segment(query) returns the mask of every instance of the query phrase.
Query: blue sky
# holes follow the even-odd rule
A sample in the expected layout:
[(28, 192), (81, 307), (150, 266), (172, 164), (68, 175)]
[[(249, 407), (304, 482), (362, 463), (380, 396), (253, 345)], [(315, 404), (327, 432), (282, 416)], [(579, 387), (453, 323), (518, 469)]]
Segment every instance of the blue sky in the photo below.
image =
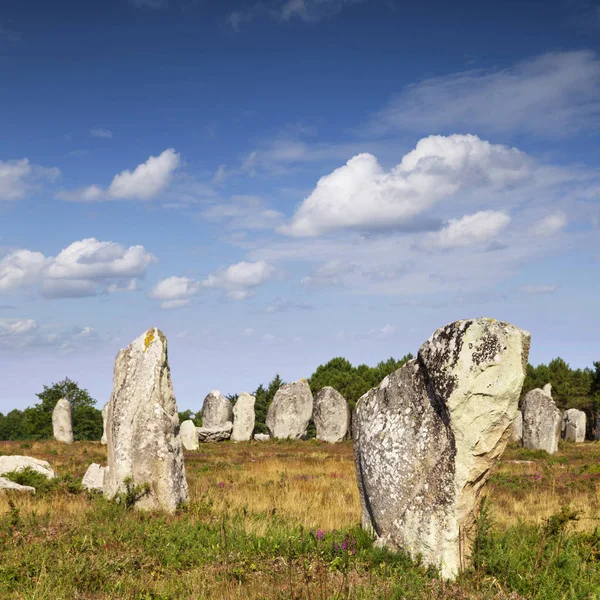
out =
[(4, 0), (0, 16), (0, 412), (33, 404), (42, 386), (68, 376), (88, 388), (101, 406), (110, 396), (114, 355), (148, 327), (159, 326), (168, 337), (173, 381), (179, 407), (198, 409), (209, 390), (251, 391), (278, 372), (287, 381), (310, 375), (318, 364), (338, 355), (369, 364), (415, 351), (436, 328), (455, 319), (486, 315), (509, 321), (532, 332), (531, 362), (538, 363), (559, 355), (578, 368), (599, 360), (600, 225), (600, 5), (586, 2), (425, 2), (412, 4), (389, 0), (267, 0), (259, 2), (180, 0), (107, 0), (103, 2)]

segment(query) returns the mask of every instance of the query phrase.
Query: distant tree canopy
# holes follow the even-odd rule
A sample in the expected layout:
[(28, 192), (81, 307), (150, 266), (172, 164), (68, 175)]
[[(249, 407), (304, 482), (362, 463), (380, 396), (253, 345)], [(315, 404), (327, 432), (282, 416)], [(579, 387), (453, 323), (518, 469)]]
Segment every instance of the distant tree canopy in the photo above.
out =
[(103, 428), (102, 413), (94, 407), (95, 401), (86, 390), (81, 388), (72, 380), (66, 378), (61, 381), (50, 386), (45, 386), (42, 392), (36, 394), (41, 401), (33, 406), (20, 411), (16, 409), (10, 412), (5, 416), (0, 413), (0, 439), (5, 440), (30, 439), (48, 439), (53, 437), (52, 422), (52, 412), (58, 400), (65, 398), (70, 401), (73, 411), (73, 427), (75, 440), (98, 440), (102, 437)]

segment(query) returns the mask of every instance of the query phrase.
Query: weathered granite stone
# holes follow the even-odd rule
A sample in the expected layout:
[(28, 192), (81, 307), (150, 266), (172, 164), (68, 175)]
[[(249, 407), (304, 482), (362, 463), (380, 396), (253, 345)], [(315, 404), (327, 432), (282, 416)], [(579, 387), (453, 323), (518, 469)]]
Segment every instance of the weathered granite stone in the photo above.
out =
[(362, 510), (363, 527), (373, 530), (379, 543), (394, 548), (402, 548), (414, 557), (420, 554), (424, 563), (439, 568), (443, 577), (451, 578), (468, 565), (475, 532), (475, 522), (483, 489), (493, 467), (504, 450), (509, 439), (525, 374), (530, 341), (529, 334), (507, 323), (483, 318), (456, 322), (439, 329), (422, 346), (417, 357), (384, 379), (378, 387), (359, 398), (352, 420), (356, 467)]
[(231, 440), (235, 442), (246, 441), (251, 440), (255, 422), (255, 413), (254, 409), (255, 403), (255, 397), (243, 391), (239, 396), (233, 408), (233, 427), (231, 435)]
[(523, 421), (523, 446), (529, 449), (544, 450), (552, 455), (557, 451), (561, 434), (562, 422), (562, 414), (550, 396), (544, 393), (543, 389), (534, 389), (527, 393), (522, 401)]
[(581, 443), (585, 441), (587, 420), (585, 412), (575, 409), (567, 409), (563, 416), (562, 431), (562, 435), (565, 440), (570, 442)]
[(103, 491), (104, 480), (106, 468), (93, 462), (88, 468), (82, 480), (82, 487), (92, 491)]
[(510, 441), (516, 443), (522, 443), (523, 435), (523, 416), (521, 411), (518, 411), (517, 415), (514, 421), (512, 426), (511, 431)]
[(262, 442), (267, 441), (268, 441), (271, 439), (269, 435), (268, 434), (264, 434), (258, 433), (254, 435), (254, 440)]
[(309, 386), (305, 379), (293, 383), (284, 385), (277, 391), (269, 408), (266, 420), (266, 426), (271, 436), (276, 439), (302, 439), (306, 437), (307, 429), (313, 410), (313, 397)]
[(21, 485), (14, 482), (4, 477), (0, 477), (0, 491), (14, 491), (31, 493), (35, 493), (36, 491), (35, 487)]
[(11, 455), (9, 456), (0, 456), (0, 476), (13, 471), (20, 471), (24, 469), (29, 468), (43, 475), (48, 479), (52, 479), (56, 477), (55, 473), (48, 462), (43, 460), (37, 459), (32, 457), (15, 455)]
[(549, 383), (548, 383), (543, 386), (542, 390), (545, 394), (551, 398), (552, 398), (552, 385)]
[(107, 402), (104, 406), (102, 410), (103, 428), (103, 432), (101, 440), (101, 444), (106, 445), (107, 443), (107, 437), (106, 433), (107, 421), (109, 407), (109, 403)]
[(198, 434), (196, 426), (192, 420), (187, 420), (182, 422), (180, 428), (180, 434), (183, 446), (187, 450), (198, 450), (199, 446), (198, 441)]
[(73, 432), (73, 428), (72, 409), (71, 404), (68, 399), (64, 398), (58, 401), (54, 407), (52, 415), (53, 435), (55, 440), (65, 443), (73, 443), (74, 439)]
[(222, 428), (228, 422), (233, 421), (233, 413), (232, 404), (219, 390), (212, 390), (206, 397), (204, 401), (201, 413), (202, 419), (202, 427), (211, 428)]
[(233, 427), (233, 422), (228, 422), (220, 427), (203, 427), (197, 428), (198, 440), (203, 443), (210, 442), (217, 442), (226, 440), (230, 438)]
[(320, 390), (316, 395), (314, 399), (314, 412), (313, 416), (316, 429), (316, 439), (332, 443), (343, 441), (348, 435), (350, 423), (350, 411), (348, 403), (342, 395), (332, 387), (327, 386)]
[(105, 474), (104, 493), (108, 498), (113, 498), (126, 490), (126, 481), (130, 481), (133, 486), (147, 487), (134, 504), (136, 508), (144, 510), (162, 510), (173, 513), (180, 504), (188, 501), (188, 493), (179, 428), (178, 411), (171, 381), (167, 353), (167, 340), (160, 330), (152, 328), (118, 353), (115, 361), (113, 390), (109, 404), (107, 424), (107, 442), (108, 468)]

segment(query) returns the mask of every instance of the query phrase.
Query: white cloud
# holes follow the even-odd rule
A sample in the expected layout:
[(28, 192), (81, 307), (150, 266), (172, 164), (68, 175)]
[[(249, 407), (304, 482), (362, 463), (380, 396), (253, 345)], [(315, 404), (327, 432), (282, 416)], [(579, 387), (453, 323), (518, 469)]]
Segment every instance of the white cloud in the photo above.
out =
[(589, 51), (549, 52), (502, 70), (474, 70), (428, 79), (409, 87), (374, 118), (369, 127), (369, 132), (384, 133), (394, 129), (424, 131), (442, 131), (466, 127), (485, 132), (513, 131), (558, 136), (596, 127), (600, 124), (600, 59), (596, 53)]
[(369, 336), (380, 338), (384, 338), (393, 336), (396, 333), (397, 329), (396, 327), (390, 324), (386, 324), (381, 328), (377, 329), (377, 328), (368, 330)]
[(266, 282), (274, 275), (275, 271), (273, 266), (264, 261), (250, 262), (243, 261), (228, 267), (208, 276), (202, 283), (203, 287), (215, 288), (224, 290), (229, 298), (233, 300), (243, 300), (253, 295), (255, 289)]
[(209, 206), (202, 211), (201, 215), (204, 219), (221, 222), (230, 229), (246, 229), (251, 230), (268, 229), (272, 229), (280, 224), (283, 219), (282, 213), (269, 208), (261, 198), (254, 196), (245, 196), (240, 195), (233, 196), (230, 202), (225, 202)]
[(101, 138), (105, 138), (109, 139), (113, 137), (113, 132), (110, 130), (102, 128), (96, 128), (90, 130), (90, 134), (92, 137)]
[(450, 219), (447, 225), (438, 232), (427, 234), (423, 240), (421, 246), (426, 249), (447, 249), (491, 242), (511, 221), (510, 216), (503, 212), (489, 210), (480, 212), (457, 219)]
[(43, 181), (55, 181), (60, 175), (59, 169), (55, 168), (47, 168), (32, 164), (27, 158), (16, 160), (0, 161), (0, 200), (15, 200), (23, 198), (32, 192), (40, 189)]
[(108, 293), (116, 293), (133, 291), (137, 291), (137, 279), (133, 277), (130, 281), (121, 283), (113, 283), (109, 285), (107, 289)]
[(543, 219), (533, 224), (530, 229), (530, 233), (533, 235), (543, 237), (547, 237), (555, 234), (562, 230), (567, 224), (567, 220), (566, 215), (560, 211), (553, 214), (549, 215)]
[(77, 297), (95, 295), (104, 291), (114, 291), (118, 288), (123, 290), (122, 280), (128, 281), (125, 287), (130, 286), (132, 278), (144, 276), (149, 265), (157, 259), (141, 246), (125, 247), (115, 242), (102, 242), (92, 238), (74, 242), (55, 257), (45, 257), (42, 253), (25, 250), (14, 250), (0, 260), (0, 291), (10, 292), (20, 288), (29, 288), (40, 284), (43, 296), (48, 298)]
[(514, 148), (491, 144), (472, 135), (453, 135), (448, 137), (432, 136), (419, 141), (414, 150), (404, 156), (399, 164), (389, 171), (385, 171), (373, 155), (361, 154), (350, 159), (345, 165), (319, 180), (315, 189), (301, 204), (290, 224), (280, 227), (278, 232), (292, 236), (316, 236), (338, 229), (376, 230), (406, 224), (438, 202), (452, 198), (459, 191), (480, 189), (501, 190), (530, 177), (532, 170), (531, 160), (523, 153)]
[(173, 276), (159, 281), (150, 292), (149, 297), (156, 299), (161, 301), (161, 308), (166, 309), (172, 309), (181, 307), (190, 303), (192, 297), (197, 294), (201, 283), (186, 277)]
[(64, 200), (90, 202), (97, 201), (130, 199), (139, 200), (150, 200), (165, 191), (172, 181), (174, 172), (181, 164), (180, 155), (171, 148), (164, 151), (158, 156), (150, 156), (146, 162), (139, 165), (132, 171), (125, 170), (115, 176), (110, 185), (106, 190), (97, 185), (93, 185), (77, 190), (60, 192), (57, 197)]
[(255, 329), (251, 328), (245, 328), (243, 329), (242, 330), (242, 335), (245, 337), (250, 337), (254, 335), (255, 333)]
[(31, 319), (0, 319), (0, 337), (17, 336), (27, 334), (35, 330), (38, 326), (35, 320)]
[(558, 287), (557, 285), (523, 285), (518, 288), (518, 291), (522, 293), (534, 295), (545, 294), (549, 294), (553, 293), (557, 291)]

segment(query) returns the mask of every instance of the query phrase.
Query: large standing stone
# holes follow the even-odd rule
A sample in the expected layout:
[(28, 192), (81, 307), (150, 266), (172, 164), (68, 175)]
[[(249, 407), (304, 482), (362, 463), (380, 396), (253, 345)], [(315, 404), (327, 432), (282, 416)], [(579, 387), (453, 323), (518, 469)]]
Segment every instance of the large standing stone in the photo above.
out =
[(219, 390), (212, 390), (206, 397), (204, 401), (201, 413), (202, 419), (202, 427), (213, 428), (219, 428), (224, 426), (228, 422), (233, 421), (233, 411), (231, 401), (224, 396)]
[(266, 419), (266, 426), (271, 437), (278, 439), (300, 439), (305, 438), (309, 422), (312, 416), (313, 408), (313, 397), (308, 384), (305, 379), (281, 386), (269, 407)]
[(528, 449), (543, 450), (551, 454), (557, 451), (561, 434), (562, 416), (551, 397), (538, 388), (530, 391), (525, 396), (522, 403), (523, 417), (523, 446)]
[(586, 416), (585, 412), (575, 409), (568, 409), (563, 416), (562, 434), (564, 439), (571, 442), (580, 443), (585, 442), (586, 428)]
[(417, 357), (384, 379), (379, 386), (359, 399), (352, 420), (357, 476), (361, 500), (363, 528), (373, 529), (381, 544), (404, 549), (414, 557), (420, 555), (425, 564), (440, 568), (443, 577), (452, 578), (468, 564), (475, 531), (475, 521), (482, 492), (492, 468), (504, 450), (509, 439), (525, 374), (530, 340), (529, 334), (509, 324), (483, 318), (456, 322), (439, 329), (422, 346)]
[(73, 443), (74, 439), (73, 432), (72, 408), (69, 400), (65, 398), (58, 400), (54, 408), (52, 415), (53, 435), (55, 440), (66, 443)]
[(55, 473), (47, 461), (26, 456), (11, 455), (9, 456), (0, 456), (0, 476), (13, 471), (21, 471), (28, 468), (47, 477), (45, 478), (52, 479), (56, 477)]
[(255, 422), (255, 413), (254, 409), (255, 403), (255, 397), (243, 391), (239, 396), (233, 408), (233, 427), (231, 435), (231, 439), (235, 442), (244, 441), (248, 441), (252, 438)]
[(186, 420), (181, 424), (180, 431), (181, 438), (183, 446), (186, 450), (198, 450), (199, 446), (198, 441), (198, 434), (196, 426), (192, 420)]
[(343, 396), (336, 390), (332, 387), (327, 386), (321, 389), (316, 395), (314, 399), (314, 420), (316, 428), (316, 439), (324, 441), (334, 443), (342, 441), (347, 437), (350, 423), (350, 410), (347, 402)]
[(516, 443), (522, 443), (523, 435), (523, 416), (521, 411), (518, 411), (517, 415), (514, 421), (512, 426), (511, 431), (510, 441)]
[(107, 434), (106, 436), (107, 420), (109, 407), (109, 403), (107, 402), (104, 406), (102, 410), (103, 428), (103, 432), (101, 440), (101, 444), (106, 445), (107, 443)]
[(203, 427), (197, 428), (198, 440), (203, 443), (208, 442), (217, 442), (226, 440), (230, 438), (233, 426), (232, 422), (230, 421), (219, 427)]
[(82, 480), (82, 487), (91, 491), (102, 491), (103, 489), (106, 468), (93, 462), (88, 468)]
[(167, 340), (160, 330), (152, 328), (118, 353), (115, 361), (113, 390), (109, 404), (107, 424), (108, 468), (105, 474), (104, 494), (111, 499), (126, 490), (127, 480), (133, 485), (148, 488), (135, 502), (136, 508), (144, 510), (161, 510), (172, 512), (182, 503), (188, 501), (188, 493), (179, 428), (178, 412), (170, 376), (170, 370), (167, 357)]

